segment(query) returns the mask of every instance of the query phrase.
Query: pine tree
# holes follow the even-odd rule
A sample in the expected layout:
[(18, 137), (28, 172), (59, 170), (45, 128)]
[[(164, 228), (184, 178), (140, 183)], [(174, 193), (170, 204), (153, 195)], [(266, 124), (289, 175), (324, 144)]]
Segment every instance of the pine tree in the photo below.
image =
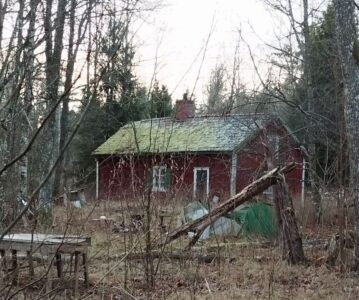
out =
[[(78, 136), (74, 142), (73, 148), (75, 165), (81, 177), (85, 177), (92, 180), (94, 176), (94, 159), (91, 154), (96, 148), (104, 142), (122, 126), (132, 121), (140, 120), (146, 116), (147, 105), (147, 92), (145, 87), (141, 86), (136, 77), (133, 70), (134, 48), (131, 43), (127, 41), (127, 31), (126, 24), (111, 17), (109, 24), (108, 31), (100, 41), (99, 50), (100, 50), (99, 57), (100, 63), (106, 63), (110, 61), (109, 67), (103, 77), (100, 83), (100, 91), (91, 105), (90, 109), (79, 130)], [(91, 94), (84, 97), (83, 103), (86, 103)], [(90, 91), (84, 91), (84, 95)]]
[[(335, 20), (333, 7), (329, 5), (323, 16), (316, 24), (312, 24), (309, 30), (311, 45), (309, 54), (311, 63), (310, 81), (312, 87), (312, 94), (309, 113), (310, 123), (309, 137), (316, 145), (315, 164), (313, 167), (318, 175), (326, 182), (330, 182), (335, 179), (337, 169), (333, 166), (338, 160), (338, 156), (342, 154), (339, 146), (340, 132), (340, 123), (342, 119), (343, 112), (342, 103), (343, 92), (342, 85), (342, 72), (338, 58), (338, 49), (335, 37)], [(292, 92), (292, 100), (300, 107), (307, 108), (309, 99), (306, 98), (306, 85), (307, 79), (303, 78), (309, 74), (303, 74), (295, 88)], [(302, 128), (308, 127), (308, 116), (299, 117), (296, 108), (289, 118), (291, 126), (295, 131), (299, 130), (299, 136)], [(305, 140), (305, 136), (308, 133), (303, 131), (302, 139)], [(328, 166), (332, 166), (328, 170)]]
[(150, 101), (149, 106), (150, 106), (149, 110), (151, 118), (155, 118), (166, 117), (171, 115), (173, 111), (172, 103), (172, 99), (170, 95), (166, 86), (162, 85), (161, 84), (161, 89), (158, 82), (157, 79), (154, 83), (152, 91), (151, 90)]

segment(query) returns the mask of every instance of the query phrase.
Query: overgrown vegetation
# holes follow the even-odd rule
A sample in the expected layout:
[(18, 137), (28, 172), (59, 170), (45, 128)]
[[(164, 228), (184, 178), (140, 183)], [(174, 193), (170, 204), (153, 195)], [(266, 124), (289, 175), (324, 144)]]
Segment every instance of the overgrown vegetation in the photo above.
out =
[[(149, 187), (136, 192), (136, 202), (124, 201), (120, 194), (116, 203), (94, 197), (96, 172), (93, 151), (123, 126), (143, 119), (173, 117), (174, 113), (172, 96), (165, 84), (157, 80), (155, 71), (149, 84), (140, 81), (135, 71), (137, 46), (134, 40), (135, 33), (134, 24), (147, 14), (155, 14), (160, 2), (141, 0), (117, 1), (113, 0), (0, 0), (0, 241), (11, 232), (35, 232), (86, 235), (91, 235), (93, 243), (90, 258), (91, 287), (81, 289), (81, 296), (89, 299), (112, 298), (219, 298), (357, 298), (359, 293), (352, 270), (359, 271), (359, 225), (359, 196), (356, 190), (359, 181), (358, 130), (359, 126), (358, 43), (358, 6), (351, 0), (334, 0), (311, 7), (308, 0), (263, 0), (264, 5), (275, 15), (285, 20), (285, 33), (278, 37), (278, 43), (266, 46), (271, 49), (271, 55), (260, 58), (266, 62), (267, 71), (263, 73), (242, 32), (231, 63), (217, 61), (205, 88), (206, 100), (198, 108), (199, 113), (224, 115), (241, 113), (279, 115), (296, 135), (307, 150), (306, 164), (308, 172), (303, 185), (307, 192), (295, 210), (284, 179), (280, 173), (275, 179), (274, 199), (281, 235), (279, 240), (267, 242), (258, 239), (239, 241), (232, 238), (216, 238), (203, 243), (191, 252), (183, 252), (188, 236), (177, 239), (171, 247), (157, 241), (169, 237), (168, 232), (175, 229), (178, 211), (189, 199), (181, 199), (176, 191), (161, 198)], [(26, 258), (19, 257), (20, 265), (14, 265), (16, 253), (12, 252), (12, 266), (4, 265), (5, 250), (1, 249), (0, 274), (7, 273), (9, 277), (0, 282), (0, 298), (38, 298), (50, 296), (67, 299), (72, 289), (72, 276), (53, 280), (50, 256), (37, 258), (36, 279), (29, 278), (25, 272), (29, 266), (29, 252)], [(240, 45), (245, 45), (258, 83), (253, 89), (241, 83)], [(85, 187), (89, 206), (77, 210), (72, 205), (62, 206), (63, 200), (79, 187)], [(267, 149), (266, 170), (280, 165), (268, 143), (262, 142)], [(195, 233), (194, 243), (205, 228)], [(203, 50), (203, 62), (210, 34)], [(158, 171), (157, 177), (170, 175)], [(17, 283), (15, 274), (19, 271), (20, 279)], [(50, 276), (52, 282), (43, 287)], [(157, 179), (151, 173), (149, 180)], [(334, 262), (327, 257), (335, 257)]]

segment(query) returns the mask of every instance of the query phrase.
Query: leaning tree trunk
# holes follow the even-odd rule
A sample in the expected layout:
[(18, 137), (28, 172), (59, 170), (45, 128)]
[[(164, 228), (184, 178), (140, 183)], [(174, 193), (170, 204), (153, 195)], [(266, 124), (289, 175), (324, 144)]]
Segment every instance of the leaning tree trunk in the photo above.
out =
[[(277, 183), (274, 187), (274, 201), (279, 230), (280, 230), (282, 246), (282, 258), (292, 265), (306, 263), (302, 242), (298, 227), (292, 200), (285, 177), (283, 173), (278, 173), (277, 178)], [(269, 169), (274, 169), (274, 163), (279, 164), (279, 159), (281, 155), (279, 146), (275, 151), (276, 146), (270, 141), (269, 134), (265, 128), (262, 128), (263, 134), (263, 145), (265, 149), (265, 161)]]
[(348, 133), (349, 156), (352, 163), (349, 165), (354, 166), (351, 170), (351, 184), (353, 188), (353, 192), (356, 215), (356, 227), (355, 268), (359, 272), (359, 188), (358, 190), (359, 182), (359, 111), (359, 60), (357, 59), (359, 55), (355, 15), (355, 2), (352, 0), (334, 0), (335, 17), (336, 27), (336, 35), (343, 72), (344, 84), (345, 110), (346, 126)]
[(270, 171), (244, 188), (240, 192), (224, 202), (204, 216), (189, 223), (187, 223), (176, 229), (167, 235), (165, 239), (157, 242), (157, 246), (161, 247), (186, 234), (189, 232), (195, 232), (194, 236), (187, 247), (189, 249), (196, 243), (203, 232), (208, 226), (212, 224), (219, 218), (226, 215), (237, 207), (245, 203), (257, 195), (263, 192), (271, 186), (277, 183), (279, 174), (287, 174), (295, 168), (295, 164), (291, 163), (281, 168), (278, 167)]

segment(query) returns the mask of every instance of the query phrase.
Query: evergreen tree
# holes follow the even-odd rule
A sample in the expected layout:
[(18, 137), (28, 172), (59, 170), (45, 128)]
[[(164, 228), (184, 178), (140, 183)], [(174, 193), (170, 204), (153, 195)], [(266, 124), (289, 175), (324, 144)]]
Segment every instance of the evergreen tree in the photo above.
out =
[(157, 79), (154, 83), (153, 88), (151, 92), (150, 99), (150, 104), (149, 102), (150, 107), (149, 110), (151, 119), (152, 118), (157, 118), (170, 116), (173, 112), (172, 101), (171, 95), (170, 95), (166, 86), (162, 85), (161, 84), (161, 89), (158, 82)]
[[(73, 161), (74, 159), (74, 168), (79, 177), (82, 178), (90, 174), (92, 169), (94, 169), (94, 159), (91, 153), (95, 149), (105, 141), (107, 136), (106, 119), (106, 114), (103, 106), (98, 99), (94, 99), (91, 104), (89, 108), (88, 112), (79, 128), (78, 133), (73, 142), (71, 146), (72, 148), (70, 152), (74, 154)], [(89, 178), (94, 178), (94, 174)]]
[[(343, 106), (342, 99), (343, 95), (342, 84), (342, 72), (338, 58), (338, 50), (335, 38), (335, 20), (333, 7), (329, 5), (321, 20), (310, 27), (310, 35), (311, 45), (309, 54), (311, 63), (310, 81), (312, 88), (312, 99), (306, 99), (306, 79), (302, 77), (293, 92), (293, 100), (298, 106), (306, 108), (310, 114), (310, 121), (311, 127), (308, 132), (312, 135), (311, 140), (316, 144), (316, 166), (314, 166), (316, 173), (329, 182), (333, 179), (337, 171), (336, 164), (341, 151), (339, 139), (341, 138), (340, 133), (341, 122), (343, 115)], [(300, 130), (308, 125), (308, 116), (298, 117), (296, 109), (289, 118), (291, 125), (295, 131)], [(303, 131), (303, 135), (308, 133)]]
[(103, 77), (101, 83), (101, 89), (104, 100), (104, 109), (107, 117), (106, 122), (106, 137), (110, 136), (126, 123), (138, 120), (144, 117), (145, 111), (145, 99), (143, 96), (143, 90), (134, 74), (133, 65), (133, 61), (135, 53), (133, 45), (129, 42), (127, 37), (128, 33), (128, 29), (126, 24), (111, 17), (107, 34), (102, 38), (100, 46), (100, 57), (103, 62), (107, 62), (116, 53), (115, 57), (111, 62), (107, 71)]
[[(140, 120), (146, 116), (147, 102), (147, 93), (146, 88), (140, 85), (134, 74), (133, 68), (134, 48), (127, 40), (127, 29), (124, 23), (111, 18), (109, 22), (108, 31), (100, 41), (99, 50), (99, 62), (102, 64), (109, 62), (108, 68), (100, 83), (100, 91), (96, 96), (79, 130), (78, 135), (73, 144), (74, 159), (77, 170), (81, 177), (93, 178), (94, 160), (91, 154), (94, 150), (104, 142), (122, 126), (132, 121)], [(89, 96), (89, 91), (83, 91), (85, 96), (83, 103), (86, 103)], [(87, 177), (90, 173), (93, 176)]]

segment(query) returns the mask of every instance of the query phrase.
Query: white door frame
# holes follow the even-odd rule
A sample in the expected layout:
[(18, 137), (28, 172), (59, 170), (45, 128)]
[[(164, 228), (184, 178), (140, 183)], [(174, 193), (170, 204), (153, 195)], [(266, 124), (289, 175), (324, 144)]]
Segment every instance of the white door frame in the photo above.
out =
[(206, 194), (208, 197), (209, 193), (209, 167), (194, 167), (193, 170), (194, 175), (193, 186), (193, 195), (195, 198), (196, 194), (197, 176), (197, 171), (207, 171), (207, 175), (206, 190)]

